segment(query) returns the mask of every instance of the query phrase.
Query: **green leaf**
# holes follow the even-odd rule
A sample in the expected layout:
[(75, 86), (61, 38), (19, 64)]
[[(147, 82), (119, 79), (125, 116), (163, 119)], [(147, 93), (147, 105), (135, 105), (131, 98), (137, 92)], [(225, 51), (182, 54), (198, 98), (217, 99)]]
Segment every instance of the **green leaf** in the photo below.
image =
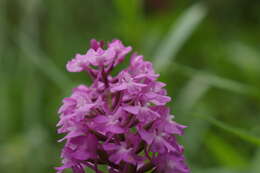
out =
[(195, 4), (184, 12), (173, 25), (170, 29), (169, 33), (165, 36), (157, 50), (157, 52), (155, 52), (154, 61), (155, 66), (156, 70), (161, 71), (168, 68), (169, 64), (173, 61), (176, 55), (193, 32), (202, 21), (203, 19), (206, 15), (207, 11), (205, 7), (201, 4)]
[(242, 139), (255, 145), (260, 146), (260, 138), (242, 129), (236, 127), (232, 127), (232, 126), (220, 121), (215, 119), (215, 118), (209, 116), (203, 115), (199, 115), (197, 114), (193, 116), (209, 121), (212, 124), (228, 132), (233, 134)]

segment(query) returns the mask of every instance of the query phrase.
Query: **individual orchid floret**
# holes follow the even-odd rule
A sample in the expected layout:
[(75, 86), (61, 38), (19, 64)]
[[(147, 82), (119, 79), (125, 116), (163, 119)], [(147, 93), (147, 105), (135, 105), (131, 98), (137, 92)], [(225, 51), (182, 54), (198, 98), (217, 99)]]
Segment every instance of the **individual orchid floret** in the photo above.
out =
[(109, 155), (109, 160), (115, 163), (115, 164), (119, 164), (122, 161), (135, 165), (136, 165), (138, 160), (137, 161), (134, 151), (133, 153), (133, 148), (131, 148), (127, 147), (127, 144), (123, 142), (118, 143), (120, 144), (111, 143), (105, 144), (103, 146), (106, 152), (107, 151)]
[(67, 70), (70, 72), (77, 72), (86, 71), (93, 81), (90, 86), (80, 85), (72, 90), (71, 96), (64, 98), (63, 103), (58, 112), (60, 116), (58, 124), (58, 133), (64, 133), (65, 135), (59, 142), (65, 142), (61, 155), (62, 159), (62, 166), (56, 168), (57, 173), (61, 173), (66, 169), (70, 168), (75, 173), (84, 173), (86, 166), (97, 173), (106, 173), (99, 169), (100, 164), (107, 169), (106, 172), (113, 173), (144, 173), (148, 172), (159, 173), (190, 173), (183, 156), (184, 148), (177, 141), (176, 136), (182, 136), (185, 126), (181, 125), (174, 121), (169, 108), (165, 105), (171, 101), (171, 97), (167, 96), (167, 92), (164, 88), (165, 84), (158, 81), (159, 75), (155, 73), (152, 63), (144, 60), (143, 56), (133, 53), (130, 57), (130, 61), (129, 66), (123, 69), (117, 74), (110, 74), (116, 66), (126, 59), (132, 48), (129, 46), (124, 46), (120, 40), (114, 40), (106, 45), (102, 41), (98, 41), (93, 39), (90, 43), (90, 49), (84, 54), (77, 54), (72, 60), (67, 63)]
[(115, 40), (108, 44), (108, 48), (107, 49), (103, 49), (104, 45), (103, 46), (103, 42), (99, 42), (93, 39), (92, 41), (91, 39), (91, 48), (84, 55), (78, 54), (76, 54), (75, 58), (68, 62), (67, 64), (67, 68), (69, 72), (80, 72), (85, 70), (86, 71), (90, 71), (91, 67), (107, 67), (106, 70), (109, 71), (124, 60), (125, 56), (133, 49), (129, 46), (125, 47), (120, 40)]
[(90, 47), (95, 50), (97, 50), (99, 48), (103, 48), (104, 47), (104, 43), (105, 42), (101, 41), (100, 42), (94, 39), (93, 38), (90, 42)]
[(155, 74), (152, 63), (147, 61), (145, 61), (143, 60), (143, 56), (139, 55), (134, 53), (131, 58), (130, 63), (130, 67), (129, 65), (128, 72), (136, 79), (146, 79), (154, 81), (155, 80), (159, 77), (159, 74)]
[(77, 54), (75, 58), (68, 63), (67, 66), (68, 71), (73, 72), (78, 72), (89, 69), (91, 64), (93, 66), (98, 66), (103, 67), (101, 66), (106, 66), (112, 63), (115, 57), (116, 53), (113, 49), (110, 49), (104, 50), (101, 48), (97, 48), (97, 50), (93, 49), (89, 49), (85, 55), (83, 55)]
[(154, 163), (156, 166), (156, 172), (169, 173), (180, 173), (189, 172), (189, 170), (185, 163), (184, 162), (184, 158), (182, 155), (178, 155), (178, 153), (170, 152), (171, 153), (164, 154), (160, 154), (154, 159)]
[(135, 79), (128, 73), (124, 71), (123, 71), (118, 75), (119, 81), (117, 83), (112, 85), (111, 90), (113, 92), (117, 91), (121, 91), (126, 90), (133, 93), (134, 92), (140, 92), (142, 88), (147, 86), (146, 84), (139, 82), (135, 81)]
[(131, 52), (132, 48), (130, 46), (126, 47), (124, 46), (120, 40), (114, 40), (110, 43), (108, 43), (108, 48), (114, 50), (116, 52), (117, 58), (115, 60), (114, 65), (116, 65), (122, 62), (127, 54), (130, 52)]

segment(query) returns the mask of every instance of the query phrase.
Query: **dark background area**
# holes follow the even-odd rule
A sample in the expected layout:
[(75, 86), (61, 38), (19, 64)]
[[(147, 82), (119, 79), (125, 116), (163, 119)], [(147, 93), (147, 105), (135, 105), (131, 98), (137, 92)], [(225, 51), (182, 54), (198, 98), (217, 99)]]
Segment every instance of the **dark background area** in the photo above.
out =
[(167, 83), (167, 90), (173, 101), (169, 104), (177, 121), (188, 126), (185, 136), (178, 138), (185, 147), (185, 154), (192, 173), (260, 173), (260, 151), (260, 43), (260, 1), (254, 0), (210, 0), (206, 1), (186, 0), (76, 0), (72, 1), (52, 0), (0, 0), (0, 156), (0, 173), (38, 173), (54, 172), (53, 167), (61, 165), (59, 155), (62, 145), (56, 141), (63, 136), (56, 134), (56, 124), (58, 120), (57, 110), (61, 103), (62, 98), (69, 95), (72, 88), (82, 83), (89, 84), (89, 80), (84, 73), (68, 73), (65, 68), (66, 63), (77, 53), (84, 53), (89, 45), (89, 40), (93, 38), (100, 40), (110, 41), (115, 38), (121, 39), (125, 45), (132, 45), (134, 50), (144, 55), (145, 59), (153, 61), (157, 71), (161, 74), (160, 80)]

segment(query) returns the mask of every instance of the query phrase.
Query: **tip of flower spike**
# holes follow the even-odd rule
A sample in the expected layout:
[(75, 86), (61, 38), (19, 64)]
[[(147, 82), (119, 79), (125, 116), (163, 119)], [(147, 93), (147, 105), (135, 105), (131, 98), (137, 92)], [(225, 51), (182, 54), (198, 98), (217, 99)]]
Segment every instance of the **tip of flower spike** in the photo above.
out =
[(86, 58), (85, 56), (80, 54), (76, 54), (75, 58), (70, 61), (66, 64), (66, 67), (69, 72), (80, 72), (84, 70), (84, 66), (88, 65), (90, 63), (86, 62)]
[(104, 44), (104, 41), (102, 41), (98, 42), (96, 39), (92, 39), (90, 42), (90, 47), (95, 50), (97, 50), (99, 48), (103, 48)]
[[(109, 71), (124, 60), (125, 56), (133, 49), (129, 46), (127, 47), (123, 45), (121, 41), (116, 39), (107, 45), (107, 49), (104, 49), (104, 42), (102, 41), (98, 41), (94, 39), (93, 38), (90, 42), (90, 48), (85, 55), (77, 54), (76, 55), (72, 60), (68, 62), (66, 66), (68, 71), (71, 72), (80, 72), (86, 70), (91, 73), (91, 72), (95, 71), (96, 67), (106, 68), (105, 69), (105, 71)], [(96, 75), (92, 73), (91, 75), (95, 77)]]
[[(151, 169), (166, 173), (176, 172), (181, 173), (187, 173), (188, 171), (184, 162), (183, 151), (183, 147), (179, 145), (176, 136), (183, 134), (183, 130), (186, 126), (181, 125), (172, 120), (169, 109), (166, 105), (171, 99), (164, 88), (165, 84), (158, 81), (158, 74), (155, 73), (152, 63), (144, 60), (143, 56), (133, 53), (130, 60), (130, 65), (115, 75), (110, 75), (110, 71), (124, 60), (126, 55), (133, 49), (129, 46), (124, 46), (120, 40), (114, 40), (105, 47), (103, 42), (92, 39), (90, 42), (90, 49), (84, 54), (76, 54), (75, 58), (68, 62), (67, 67), (68, 71), (73, 72), (87, 71), (93, 80), (93, 84), (89, 86), (80, 85), (73, 90), (71, 96), (63, 100), (63, 104), (59, 110), (60, 117), (58, 133), (66, 133), (65, 137), (59, 141), (65, 140), (65, 145), (62, 154), (63, 162), (64, 166), (57, 168), (60, 173), (67, 168), (72, 168), (75, 173), (83, 173), (86, 166), (95, 169), (96, 163), (106, 163), (108, 167), (116, 173), (125, 172), (124, 165), (135, 165), (135, 172), (144, 172), (142, 170), (149, 161), (152, 165)], [(156, 153), (153, 158), (148, 155), (150, 154), (142, 155), (149, 152)], [(99, 162), (93, 162), (96, 158)]]

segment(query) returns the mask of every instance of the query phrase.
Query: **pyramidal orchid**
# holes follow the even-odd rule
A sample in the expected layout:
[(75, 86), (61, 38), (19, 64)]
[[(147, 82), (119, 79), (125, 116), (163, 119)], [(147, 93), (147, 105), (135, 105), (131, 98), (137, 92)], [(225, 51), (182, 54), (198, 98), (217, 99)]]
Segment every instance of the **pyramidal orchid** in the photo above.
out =
[(92, 39), (90, 43), (91, 47), (84, 55), (78, 54), (72, 60), (67, 63), (67, 70), (70, 72), (87, 72), (92, 80), (91, 86), (81, 85), (74, 88), (70, 97), (64, 98), (63, 103), (59, 110), (60, 119), (57, 125), (59, 128), (57, 133), (66, 133), (65, 137), (59, 141), (66, 141), (61, 155), (63, 165), (56, 168), (57, 173), (62, 173), (64, 169), (71, 168), (74, 173), (84, 173), (87, 166), (97, 173), (104, 173), (100, 169), (100, 165), (105, 165), (108, 173), (143, 173), (147, 172), (160, 173), (188, 173), (189, 171), (185, 163), (183, 153), (183, 147), (176, 141), (176, 135), (182, 135), (185, 126), (179, 124), (172, 120), (172, 116), (169, 109), (165, 104), (171, 100), (164, 88), (165, 84), (161, 82), (157, 81), (159, 75), (155, 73), (151, 62), (144, 61), (143, 56), (133, 53), (131, 56), (129, 66), (115, 75), (111, 74), (112, 70), (124, 60), (127, 54), (131, 52), (132, 48), (124, 46), (120, 40), (114, 40), (105, 47), (104, 43)]

